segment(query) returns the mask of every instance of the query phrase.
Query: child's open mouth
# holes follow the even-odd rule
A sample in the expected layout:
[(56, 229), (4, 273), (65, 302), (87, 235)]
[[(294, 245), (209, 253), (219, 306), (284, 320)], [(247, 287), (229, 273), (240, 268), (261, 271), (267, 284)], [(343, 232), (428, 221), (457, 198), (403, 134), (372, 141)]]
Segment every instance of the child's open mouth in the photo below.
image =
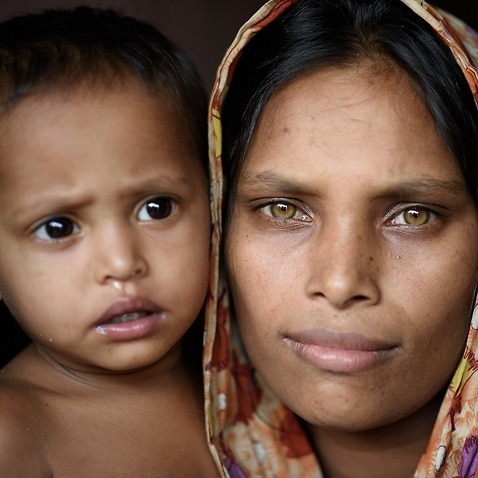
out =
[(139, 311), (137, 312), (127, 313), (117, 316), (114, 317), (106, 323), (117, 324), (132, 321), (142, 318), (143, 318), (152, 314), (152, 312), (148, 311)]
[(150, 300), (138, 297), (125, 297), (118, 300), (108, 308), (97, 323), (95, 329), (97, 333), (115, 340), (125, 341), (143, 338), (155, 333), (161, 326), (164, 322), (166, 315), (165, 311)]

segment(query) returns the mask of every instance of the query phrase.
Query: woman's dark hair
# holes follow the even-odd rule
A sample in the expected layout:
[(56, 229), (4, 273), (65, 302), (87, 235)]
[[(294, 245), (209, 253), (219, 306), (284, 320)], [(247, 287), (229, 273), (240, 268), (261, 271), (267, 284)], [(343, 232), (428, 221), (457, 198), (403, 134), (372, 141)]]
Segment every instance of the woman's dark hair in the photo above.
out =
[(202, 81), (195, 67), (186, 55), (153, 26), (111, 10), (95, 9), (87, 7), (79, 7), (74, 9), (52, 10), (15, 17), (0, 24), (0, 114), (8, 112), (23, 98), (31, 94), (40, 94), (58, 91), (73, 91), (81, 84), (106, 86), (110, 83), (123, 80), (135, 80), (153, 96), (172, 105), (184, 121), (186, 138), (200, 154), (205, 171), (207, 171), (207, 98)]
[(230, 204), (252, 135), (263, 107), (274, 93), (294, 78), (312, 70), (327, 67), (346, 67), (364, 60), (391, 59), (408, 73), (432, 115), (438, 132), (457, 160), (474, 201), (478, 203), (477, 179), (478, 131), (478, 112), (473, 96), (464, 76), (451, 53), (431, 26), (399, 0), (300, 0), (251, 39), (243, 51), (235, 69), (222, 111), (223, 137), (223, 167), (228, 187), (228, 195), (225, 202), (226, 214), (230, 212)]

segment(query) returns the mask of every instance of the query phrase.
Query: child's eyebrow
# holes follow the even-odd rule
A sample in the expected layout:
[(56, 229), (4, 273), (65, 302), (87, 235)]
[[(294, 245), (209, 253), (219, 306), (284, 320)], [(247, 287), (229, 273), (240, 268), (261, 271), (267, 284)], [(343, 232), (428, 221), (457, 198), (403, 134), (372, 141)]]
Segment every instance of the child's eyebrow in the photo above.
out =
[(123, 187), (123, 192), (126, 194), (140, 193), (151, 190), (153, 192), (158, 189), (171, 188), (178, 188), (187, 187), (192, 182), (192, 178), (187, 174), (175, 176), (173, 177), (168, 175), (151, 173), (143, 178), (137, 178), (137, 180), (126, 183)]
[[(52, 191), (48, 190), (30, 204), (25, 203), (20, 201), (16, 208), (12, 209), (9, 215), (13, 217), (20, 217), (31, 214), (32, 206), (38, 206), (40, 210), (46, 211), (51, 210), (53, 215), (57, 211), (68, 209), (76, 209), (86, 206), (94, 200), (94, 193), (80, 189), (77, 192), (74, 188), (67, 191)], [(140, 196), (145, 194), (164, 193), (168, 193), (171, 189), (176, 190), (181, 190), (188, 187), (193, 181), (189, 174), (174, 176), (149, 174), (143, 178), (136, 179), (124, 184), (121, 188), (119, 194), (121, 196)]]
[(20, 217), (24, 215), (30, 215), (32, 207), (47, 211), (50, 209), (54, 210), (58, 208), (58, 205), (68, 208), (74, 208), (83, 206), (89, 202), (89, 198), (86, 196), (76, 196), (71, 194), (53, 193), (49, 193), (31, 200), (27, 203), (20, 202), (17, 208), (11, 210), (11, 215)]

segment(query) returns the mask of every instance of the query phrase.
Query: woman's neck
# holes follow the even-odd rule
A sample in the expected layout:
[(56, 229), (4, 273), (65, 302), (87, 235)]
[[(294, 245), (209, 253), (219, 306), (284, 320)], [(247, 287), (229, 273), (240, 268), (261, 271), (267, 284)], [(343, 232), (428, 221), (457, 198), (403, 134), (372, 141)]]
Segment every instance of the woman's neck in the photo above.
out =
[(434, 425), (443, 396), (442, 393), (431, 402), (414, 414), (398, 422), (371, 430), (353, 432), (340, 430), (327, 430), (307, 424), (305, 426), (318, 456), (325, 478), (393, 478), (412, 478), (416, 469), (422, 454), (425, 450)]

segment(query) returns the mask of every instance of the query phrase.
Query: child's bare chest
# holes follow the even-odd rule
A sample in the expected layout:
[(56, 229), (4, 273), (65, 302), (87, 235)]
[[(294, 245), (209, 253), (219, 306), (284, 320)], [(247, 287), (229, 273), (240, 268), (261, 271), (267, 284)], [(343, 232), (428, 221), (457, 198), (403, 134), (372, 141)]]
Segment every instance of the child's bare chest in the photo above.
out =
[(209, 451), (204, 430), (202, 410), (191, 406), (165, 406), (165, 402), (158, 398), (157, 403), (148, 399), (134, 400), (129, 401), (124, 399), (107, 401), (87, 400), (55, 407), (46, 412), (44, 451), (55, 478), (122, 477), (178, 477), (213, 477), (218, 475)]
[[(154, 369), (136, 378), (130, 375), (92, 384), (76, 380), (46, 365), (30, 348), (3, 374), (3, 414), (9, 414), (11, 429), (19, 432), (7, 434), (13, 438), (9, 442), (12, 450), (25, 450), (21, 462), (29, 472), (21, 476), (67, 478), (178, 477), (211, 478), (219, 476), (208, 446), (204, 425), (203, 402), (200, 380), (192, 380), (183, 368), (163, 376)], [(34, 377), (35, 381), (25, 381), (24, 376)]]

